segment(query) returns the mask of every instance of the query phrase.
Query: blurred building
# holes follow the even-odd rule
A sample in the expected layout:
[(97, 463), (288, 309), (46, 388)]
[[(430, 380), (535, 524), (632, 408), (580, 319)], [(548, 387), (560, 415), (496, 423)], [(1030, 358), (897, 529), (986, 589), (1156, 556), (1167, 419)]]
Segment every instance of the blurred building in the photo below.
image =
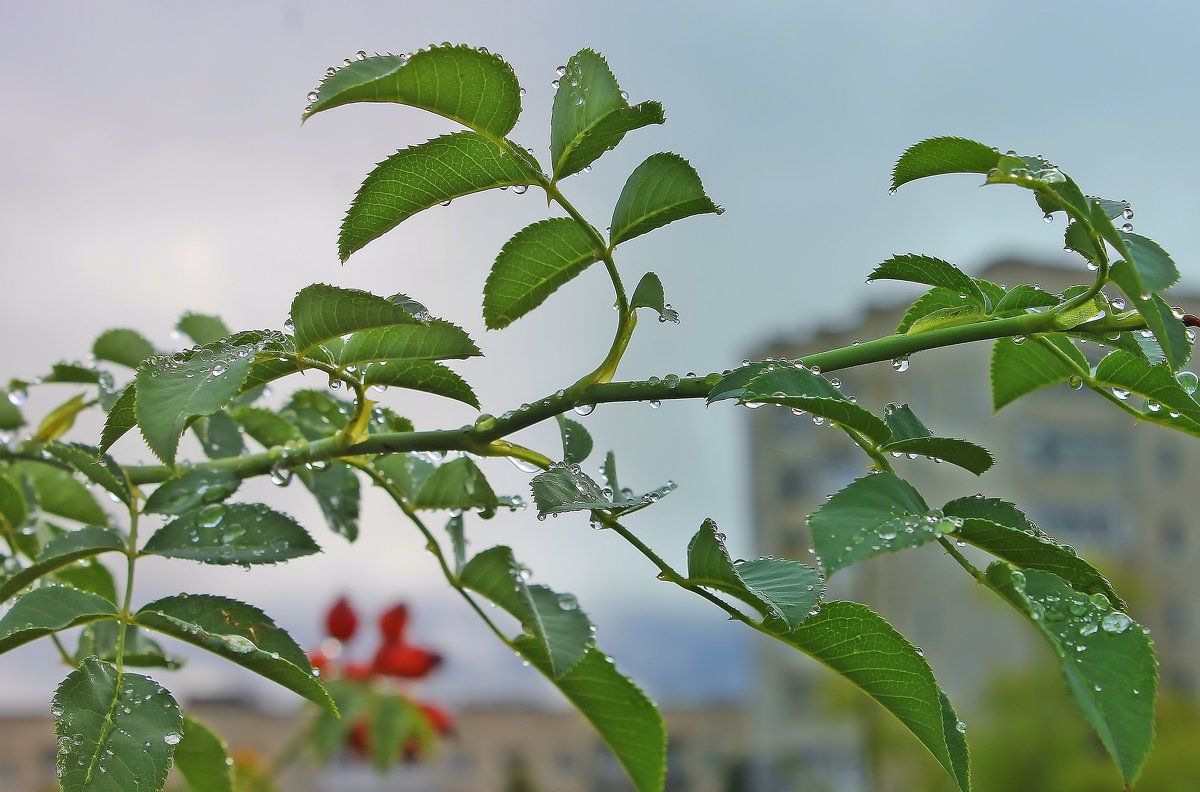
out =
[[(989, 373), (989, 341), (914, 354), (906, 371), (898, 373), (888, 361), (837, 373), (842, 390), (879, 415), (887, 402), (908, 403), (936, 435), (969, 439), (991, 450), (998, 464), (981, 479), (950, 465), (897, 458), (896, 473), (911, 482), (933, 507), (976, 491), (1013, 501), (1040, 526), (1106, 572), (1130, 602), (1131, 616), (1154, 630), (1163, 686), (1194, 695), (1198, 681), (1195, 659), (1200, 656), (1200, 536), (1189, 484), (1200, 467), (1200, 441), (1153, 425), (1139, 425), (1094, 394), (1061, 386), (1036, 392), (992, 415)], [(857, 599), (873, 606), (924, 652), (944, 688), (968, 725), (987, 681), (999, 671), (1050, 659), (1039, 639), (1015, 612), (977, 585), (936, 544), (886, 555), (838, 572), (830, 582), (830, 599)], [(865, 757), (879, 755), (873, 717), (864, 717), (863, 696), (840, 692), (829, 671), (781, 644), (760, 642), (752, 737), (766, 759), (757, 778), (759, 792), (834, 790), (841, 792), (905, 788)], [(780, 408), (767, 407), (749, 413), (753, 520), (760, 554), (803, 560), (810, 557), (805, 517), (825, 503), (825, 498), (864, 474), (870, 460), (841, 433)], [(773, 340), (756, 351), (755, 358), (790, 358), (891, 334), (908, 304), (871, 308), (851, 326)], [(980, 276), (1001, 284), (1036, 283), (1053, 292), (1088, 279), (1088, 273), (1009, 260), (990, 265)], [(1198, 296), (1174, 294), (1172, 302), (1196, 308)], [(1082, 349), (1094, 362), (1104, 351), (1087, 343)], [(987, 556), (977, 552), (972, 558), (985, 565)]]
[[(442, 742), (429, 761), (399, 766), (388, 774), (379, 774), (366, 760), (348, 752), (323, 768), (296, 763), (279, 776), (279, 789), (289, 792), (567, 792), (633, 792), (619, 764), (586, 721), (576, 711), (548, 711), (518, 705), (471, 708), (455, 713), (456, 734)], [(722, 705), (664, 711), (670, 738), (667, 792), (732, 792), (745, 762), (745, 717), (743, 709)], [(207, 700), (186, 703), (185, 711), (213, 727), (228, 743), (231, 753), (265, 767), (281, 754), (292, 737), (307, 723), (308, 712), (267, 713), (242, 701)], [(41, 716), (0, 718), (0, 790), (7, 792), (48, 792), (56, 789), (54, 729), (48, 714)]]

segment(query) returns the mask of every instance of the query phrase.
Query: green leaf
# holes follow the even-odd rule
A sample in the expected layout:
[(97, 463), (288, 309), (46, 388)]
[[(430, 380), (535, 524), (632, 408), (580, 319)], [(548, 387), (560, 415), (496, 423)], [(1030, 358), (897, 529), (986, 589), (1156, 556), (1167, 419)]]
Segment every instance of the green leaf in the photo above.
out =
[(388, 362), (370, 364), (363, 374), (363, 384), (387, 387), (397, 387), (425, 392), (459, 401), (477, 409), (481, 406), (472, 388), (457, 374), (442, 364), (429, 361), (392, 361)]
[(184, 314), (177, 323), (176, 329), (190, 338), (197, 344), (206, 345), (228, 336), (232, 333), (218, 316), (188, 312)]
[(101, 334), (93, 344), (92, 352), (96, 359), (114, 362), (134, 369), (146, 358), (158, 354), (153, 346), (137, 331), (129, 329), (111, 329)]
[(589, 48), (577, 53), (568, 61), (553, 100), (551, 128), (551, 150), (554, 182), (578, 172), (599, 158), (602, 154), (618, 145), (627, 132), (653, 124), (663, 124), (665, 120), (661, 103), (650, 101), (631, 107), (603, 57)]
[(484, 286), (483, 313), (488, 329), (502, 329), (539, 306), (558, 288), (578, 275), (602, 256), (593, 235), (570, 218), (560, 217), (539, 221), (517, 232), (501, 249)]
[(907, 310), (896, 329), (897, 334), (903, 334), (909, 332), (918, 322), (926, 317), (936, 315), (943, 311), (948, 311), (962, 308), (964, 304), (962, 297), (954, 290), (941, 287), (935, 287), (917, 299)]
[(679, 323), (679, 314), (665, 300), (665, 294), (661, 281), (655, 273), (649, 271), (641, 278), (632, 295), (630, 305), (633, 309), (645, 307), (655, 310), (659, 315), (659, 322)]
[(1117, 262), (1110, 271), (1110, 276), (1126, 295), (1133, 306), (1145, 321), (1147, 328), (1152, 332), (1172, 370), (1177, 370), (1185, 364), (1191, 355), (1192, 346), (1186, 335), (1186, 330), (1182, 323), (1172, 312), (1170, 307), (1156, 294), (1145, 295), (1139, 290), (1136, 280), (1131, 276), (1135, 269), (1122, 262)]
[(1119, 231), (1118, 234), (1124, 243), (1133, 266), (1132, 271), (1136, 276), (1142, 292), (1157, 293), (1165, 290), (1176, 283), (1181, 275), (1169, 254), (1154, 241), (1146, 237), (1129, 232)]
[(964, 518), (963, 526), (956, 531), (956, 537), (988, 552), (1022, 569), (1037, 569), (1055, 574), (1077, 590), (1087, 594), (1100, 593), (1121, 608), (1127, 606), (1103, 575), (1069, 548), (1063, 545), (1031, 523), (1025, 515), (1011, 503), (996, 499), (974, 496), (949, 501), (943, 508), (945, 515)]
[(622, 492), (618, 481), (616, 465), (614, 452), (610, 451), (606, 454), (602, 469), (602, 476), (605, 487), (612, 489), (615, 492)]
[(124, 550), (124, 544), (120, 536), (107, 528), (95, 527), (86, 527), (65, 534), (49, 542), (27, 567), (0, 578), (0, 602), (4, 601), (38, 579), (80, 560), (106, 552), (120, 552)]
[[(178, 669), (183, 665), (182, 661), (167, 655), (158, 643), (146, 636), (144, 631), (129, 625), (125, 630), (123, 653), (125, 666), (166, 668), (170, 670)], [(89, 657), (95, 657), (108, 662), (116, 662), (116, 650), (120, 625), (115, 621), (100, 621), (89, 625), (82, 631), (75, 657), (77, 662)]]
[(971, 303), (936, 310), (915, 319), (905, 332), (912, 334), (924, 332), (945, 327), (951, 327), (980, 321), (984, 316), (983, 310), (976, 304)]
[(389, 485), (395, 486), (408, 501), (413, 501), (424, 482), (436, 470), (434, 465), (412, 453), (395, 453), (377, 457), (370, 462), (371, 466), (381, 473)]
[(352, 468), (342, 463), (329, 463), (327, 469), (321, 470), (297, 469), (298, 477), (314, 496), (331, 530), (352, 542), (357, 539), (359, 532), (358, 520), (360, 509), (360, 485)]
[[(1039, 389), (1067, 382), (1076, 372), (1038, 342), (1028, 339), (1019, 344), (1010, 339), (1001, 338), (994, 344), (990, 367), (993, 407), (996, 411), (1019, 398)], [(1089, 364), (1081, 351), (1068, 337), (1056, 334), (1039, 335), (1074, 361), (1084, 371), (1089, 371)]]
[(782, 363), (777, 365), (768, 365), (767, 369), (747, 383), (739, 399), (740, 403), (768, 403), (806, 411), (862, 433), (877, 442), (885, 442), (891, 434), (883, 420), (851, 401), (827, 380), (806, 367)]
[(399, 325), (424, 326), (410, 311), (388, 299), (358, 289), (346, 289), (323, 284), (312, 284), (298, 292), (292, 303), (290, 316), (294, 326), (296, 348), (299, 354), (304, 355), (323, 343), (357, 331)]
[(987, 450), (969, 441), (947, 438), (934, 437), (928, 428), (921, 422), (907, 405), (888, 404), (885, 410), (885, 421), (891, 432), (891, 439), (880, 447), (881, 452), (917, 454), (953, 463), (979, 476), (994, 464), (994, 460)]
[(593, 628), (588, 617), (580, 608), (574, 596), (555, 592), (544, 586), (527, 584), (529, 573), (517, 563), (509, 547), (497, 546), (477, 554), (464, 566), (460, 578), (463, 585), (490, 599), (518, 619), (529, 637), (537, 643), (539, 655), (545, 657), (553, 678), (560, 678), (574, 667), (594, 644)]
[(117, 617), (116, 605), (98, 596), (66, 586), (51, 585), (33, 589), (19, 596), (0, 620), (0, 655), (16, 647), (65, 629), (105, 619), (113, 619)]
[(533, 497), (541, 519), (546, 515), (585, 510), (610, 509), (624, 509), (640, 504), (642, 499), (633, 498), (631, 493), (627, 496), (624, 491), (606, 490), (580, 470), (578, 465), (563, 462), (555, 463), (534, 477), (530, 482)]
[(78, 414), (90, 406), (87, 402), (83, 394), (77, 394), (55, 408), (44, 417), (32, 438), (35, 442), (46, 443), (56, 440), (72, 428)]
[(262, 333), (244, 333), (173, 356), (161, 356), (148, 359), (138, 369), (135, 382), (137, 387), (135, 411), (143, 435), (151, 449), (164, 463), (173, 464), (182, 432), (192, 419), (217, 412), (238, 394), (252, 364), (253, 356), (273, 337)]
[(305, 439), (298, 428), (287, 419), (272, 410), (245, 406), (231, 408), (231, 414), (241, 425), (246, 434), (267, 449), (277, 446), (282, 446), (289, 442)]
[(419, 509), (454, 509), (461, 510), (476, 509), (485, 510), (494, 509), (498, 503), (496, 495), (482, 472), (469, 458), (463, 457), (436, 466), (421, 483), (412, 500), (413, 507)]
[(987, 308), (984, 295), (975, 281), (952, 264), (943, 260), (928, 256), (909, 254), (895, 256), (878, 265), (867, 278), (868, 281), (887, 279), (920, 283), (948, 289), (973, 301), (981, 308)]
[(0, 531), (11, 544), (14, 537), (23, 529), (30, 515), (29, 505), (20, 487), (6, 476), (0, 473)]
[(707, 518), (688, 545), (688, 582), (717, 590), (737, 598), (759, 611), (767, 622), (776, 622), (786, 629), (793, 629), (806, 619), (818, 604), (824, 591), (824, 582), (817, 571), (801, 563), (783, 559), (763, 559), (733, 562), (724, 544), (724, 534), (718, 533), (715, 521)]
[(968, 755), (957, 717), (948, 700), (939, 688), (928, 664), (917, 649), (881, 617), (863, 604), (836, 600), (823, 605), (819, 614), (806, 620), (796, 630), (776, 634), (776, 638), (801, 650), (851, 682), (897, 718), (924, 745), (964, 792), (971, 788)]
[(50, 374), (41, 378), (41, 382), (46, 383), (73, 384), (100, 384), (107, 374), (89, 365), (62, 362), (53, 364)]
[(538, 171), (523, 155), (523, 150), (510, 143), (508, 153), (496, 142), (476, 132), (460, 132), (440, 137), (399, 151), (386, 159), (370, 172), (356, 194), (341, 225), (338, 242), (340, 260), (344, 262), (354, 253), (416, 213), (459, 197), (499, 187), (522, 186), (538, 182), (542, 177)]
[(346, 342), (338, 354), (338, 363), (343, 366), (371, 361), (392, 360), (431, 360), (458, 359), (481, 355), (480, 350), (465, 332), (455, 324), (432, 318), (424, 325), (396, 325), (355, 332)]
[(42, 511), (87, 524), (108, 525), (109, 519), (87, 486), (77, 481), (69, 471), (42, 463), (24, 461), (13, 463), (12, 469), (29, 480), (36, 494)]
[(132, 497), (128, 481), (123, 470), (110, 456), (103, 455), (97, 448), (77, 443), (49, 443), (44, 450), (48, 453), (114, 495), (122, 502), (128, 505)]
[(221, 502), (232, 496), (240, 486), (241, 480), (232, 471), (208, 469), (194, 469), (168, 479), (158, 486), (147, 499), (142, 511), (148, 513), (180, 515), (206, 504)]
[(196, 419), (191, 426), (201, 444), (203, 450), (210, 459), (222, 459), (240, 456), (245, 452), (245, 445), (238, 425), (225, 410)]
[(110, 409), (103, 428), (100, 443), (98, 448), (101, 453), (105, 452), (126, 433), (137, 425), (136, 410), (136, 382), (130, 382), (123, 390)]
[(305, 111), (303, 119), (329, 109), (354, 102), (386, 102), (413, 106), (445, 117), (473, 129), (497, 137), (507, 134), (515, 125), (521, 109), (519, 85), (512, 67), (499, 56), (463, 45), (429, 47), (411, 55), (377, 55), (353, 62), (323, 80), (317, 92), (318, 96)]
[(254, 564), (272, 564), (320, 552), (319, 547), (304, 528), (289, 517), (260, 504), (233, 504), (211, 503), (181, 515), (158, 530), (146, 543), (141, 552), (145, 554), (184, 559), (219, 565), (236, 564), (246, 566)]
[(24, 425), (25, 421), (20, 411), (10, 398), (11, 391), (0, 389), (0, 432), (10, 432)]
[(1057, 655), (1070, 694), (1116, 764), (1127, 784), (1134, 782), (1151, 748), (1154, 729), (1154, 704), (1157, 682), (1157, 666), (1151, 641), (1140, 626), (1123, 613), (1116, 611), (1102, 595), (1085, 596), (1051, 573), (1031, 570), (1023, 573), (1000, 560), (990, 565), (986, 573), (991, 585), (1038, 629)]
[(724, 210), (712, 202), (704, 192), (700, 177), (686, 160), (674, 153), (659, 153), (651, 156), (635, 169), (626, 182), (615, 206), (611, 224), (610, 243), (611, 247), (678, 220), (695, 215), (709, 213), (721, 214)]
[(52, 580), (103, 598), (115, 604), (117, 599), (115, 582), (111, 571), (96, 558), (89, 558), (59, 569), (50, 576)]
[(794, 365), (793, 361), (782, 360), (778, 361), (755, 361), (744, 365), (732, 370), (713, 386), (706, 400), (706, 405), (710, 406), (717, 401), (732, 399), (740, 399), (748, 383), (761, 374), (767, 371), (769, 367), (787, 366)]
[(974, 173), (985, 174), (997, 165), (1000, 155), (995, 149), (971, 140), (955, 137), (938, 137), (925, 140), (912, 146), (901, 155), (894, 168), (892, 178), (892, 189), (914, 180), (931, 176), (952, 173)]
[(1010, 313), (1022, 313), (1031, 308), (1050, 307), (1058, 305), (1060, 301), (1058, 297), (1035, 286), (1027, 284), (1020, 284), (1007, 292), (1001, 300), (993, 306), (991, 313), (998, 316)]
[(1152, 365), (1145, 360), (1125, 350), (1114, 350), (1102, 359), (1097, 366), (1094, 377), (1100, 383), (1119, 390), (1137, 394), (1171, 412), (1175, 412), (1193, 423), (1200, 423), (1200, 405), (1177, 381), (1170, 367), (1165, 363)]
[(158, 600), (143, 607), (133, 616), (138, 624), (210, 651), (269, 679), (323, 707), (336, 716), (337, 712), (327, 692), (315, 677), (307, 656), (294, 640), (259, 609), (232, 599), (210, 595), (190, 595), (184, 594)]
[(889, 472), (879, 472), (858, 479), (834, 495), (807, 519), (820, 565), (830, 574), (871, 557), (907, 548), (918, 547), (955, 531), (960, 519), (944, 517), (940, 510), (931, 510), (920, 495), (910, 484)]
[(450, 538), (455, 572), (460, 575), (466, 561), (466, 552), (467, 542), (465, 536), (463, 515), (458, 514), (451, 516), (446, 525), (445, 529)]
[(191, 792), (234, 792), (234, 782), (233, 763), (225, 743), (209, 726), (186, 716), (183, 721), (182, 739), (175, 750), (174, 763), (187, 782)]
[(891, 442), (898, 442), (911, 439), (933, 437), (932, 432), (924, 425), (907, 404), (897, 405), (889, 403), (885, 408), (884, 420), (891, 434)]
[(658, 792), (663, 789), (666, 767), (666, 730), (660, 714), (654, 704), (633, 682), (618, 671), (610, 658), (597, 648), (591, 648), (573, 668), (560, 678), (554, 678), (546, 652), (533, 637), (523, 636), (515, 640), (516, 648), (523, 658), (552, 681), (564, 696), (580, 711), (610, 748), (627, 773), (638, 792)]
[(400, 695), (372, 691), (371, 699), (372, 707), (369, 715), (370, 733), (368, 742), (373, 764), (378, 771), (386, 771), (396, 762), (409, 737), (413, 736), (414, 728), (421, 716), (412, 702)]
[(563, 448), (563, 462), (576, 464), (584, 461), (593, 449), (593, 440), (583, 425), (560, 414), (555, 416), (559, 426)]
[(93, 657), (86, 659), (59, 685), (52, 703), (59, 748), (56, 758), (59, 781), (63, 792), (126, 792), (143, 789), (160, 790), (165, 783), (177, 745), (182, 737), (183, 721), (178, 705), (170, 693), (148, 677), (120, 671), (112, 665)]

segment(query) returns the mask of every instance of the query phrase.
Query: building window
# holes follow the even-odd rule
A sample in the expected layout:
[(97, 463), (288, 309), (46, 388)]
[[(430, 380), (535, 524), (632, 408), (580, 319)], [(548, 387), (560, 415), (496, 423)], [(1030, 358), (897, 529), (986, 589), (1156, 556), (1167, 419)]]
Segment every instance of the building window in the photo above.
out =
[(1121, 528), (1123, 511), (1120, 506), (1110, 503), (1093, 504), (1042, 504), (1030, 509), (1030, 516), (1038, 526), (1057, 539), (1068, 544), (1080, 544), (1115, 552), (1122, 543)]
[(1039, 471), (1078, 472), (1119, 472), (1127, 469), (1129, 458), (1128, 440), (1124, 433), (1086, 428), (1057, 427), (1045, 425), (1032, 425), (1023, 428), (1018, 436), (1017, 449), (1021, 460), (1027, 467)]
[(1163, 516), (1160, 526), (1160, 546), (1164, 555), (1173, 556), (1180, 554), (1185, 550), (1186, 538), (1186, 528), (1181, 517), (1174, 512)]

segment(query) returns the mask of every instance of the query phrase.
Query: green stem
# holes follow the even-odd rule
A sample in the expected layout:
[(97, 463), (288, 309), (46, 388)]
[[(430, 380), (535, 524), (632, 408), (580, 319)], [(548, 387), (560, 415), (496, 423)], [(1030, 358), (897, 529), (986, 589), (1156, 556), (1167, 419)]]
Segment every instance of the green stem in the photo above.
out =
[(123, 603), (120, 609), (115, 651), (116, 668), (119, 680), (124, 668), (124, 652), (127, 629), (132, 613), (132, 601), (136, 560), (138, 555), (138, 522), (139, 514), (137, 501), (133, 500), (129, 506), (130, 528), (126, 551), (127, 561)]
[[(333, 437), (288, 447), (286, 463), (292, 466), (342, 457), (376, 453), (459, 450), (485, 455), (492, 442), (580, 405), (706, 398), (723, 373), (714, 373), (704, 376), (648, 382), (598, 382), (574, 391), (564, 390), (484, 426), (461, 429), (375, 434), (346, 448)], [(976, 341), (1051, 331), (1054, 318), (1050, 313), (1035, 313), (931, 330), (923, 333), (893, 335), (863, 343), (804, 356), (800, 361), (809, 366), (819, 366), (825, 373), (900, 357), (920, 351)], [(134, 466), (126, 468), (132, 485), (159, 483), (182, 469), (225, 470), (244, 478), (268, 473), (283, 455), (283, 449), (277, 448), (267, 452), (176, 467), (162, 465)]]
[(985, 574), (972, 564), (957, 548), (954, 543), (948, 540), (944, 535), (936, 539), (943, 548), (956, 562), (973, 576), (977, 582), (992, 588), (990, 581), (986, 578)]

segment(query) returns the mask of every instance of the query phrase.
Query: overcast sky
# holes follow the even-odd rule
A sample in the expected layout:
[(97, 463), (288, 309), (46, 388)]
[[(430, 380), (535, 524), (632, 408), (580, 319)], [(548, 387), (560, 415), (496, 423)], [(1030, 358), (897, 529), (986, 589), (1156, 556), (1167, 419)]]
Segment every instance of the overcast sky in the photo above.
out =
[[(339, 109), (299, 126), (300, 110), (326, 68), (357, 51), (406, 51), (444, 40), (486, 46), (510, 59), (528, 93), (515, 137), (545, 157), (553, 69), (584, 45), (603, 51), (632, 101), (662, 100), (669, 123), (636, 133), (563, 189), (602, 228), (627, 173), (653, 151), (671, 150), (689, 158), (726, 214), (687, 220), (621, 247), (619, 264), (629, 284), (650, 268), (660, 274), (682, 325), (642, 322), (620, 375), (631, 378), (727, 368), (769, 336), (852, 322), (868, 300), (887, 301), (912, 292), (862, 284), (868, 270), (895, 252), (929, 252), (975, 271), (995, 256), (1014, 252), (1059, 261), (1062, 225), (1044, 226), (1026, 192), (1010, 189), (977, 190), (975, 177), (946, 178), (886, 194), (891, 165), (903, 148), (925, 137), (950, 133), (1053, 158), (1090, 193), (1132, 201), (1138, 228), (1171, 250), (1186, 278), (1197, 276), (1199, 159), (1195, 154), (1198, 9), (1185, 3), (720, 3), (692, 2), (520, 3), (8, 3), (0, 12), (0, 68), (6, 76), (0, 132), (0, 379), (38, 375), (54, 360), (81, 358), (104, 328), (132, 325), (166, 350), (174, 320), (187, 309), (221, 314), (233, 328), (281, 327), (294, 292), (313, 281), (413, 296), (470, 331), (488, 357), (456, 366), (497, 414), (570, 383), (601, 359), (612, 333), (611, 288), (596, 267), (505, 332), (483, 331), (479, 293), (495, 253), (511, 234), (547, 211), (536, 194), (489, 193), (426, 212), (339, 266), (335, 243), (338, 223), (355, 189), (375, 161), (452, 127), (410, 108), (367, 105)], [(305, 493), (262, 485), (242, 490), (294, 513), (315, 530), (327, 554), (252, 574), (175, 563), (146, 565), (138, 599), (189, 589), (231, 594), (261, 605), (307, 642), (315, 639), (319, 611), (339, 591), (374, 605), (398, 598), (416, 602), (420, 632), (452, 653), (456, 678), (486, 692), (494, 664), (521, 671), (446, 593), (414, 532), (374, 496), (366, 504), (363, 539), (353, 547), (326, 532)], [(577, 594), (627, 667), (653, 674), (655, 657), (712, 668), (712, 690), (731, 690), (729, 649), (741, 636), (701, 604), (656, 583), (649, 564), (578, 516), (539, 523), (529, 514), (468, 526), (474, 548), (511, 543), (540, 581)], [(656, 548), (677, 561), (702, 518), (716, 517), (736, 553), (751, 554), (742, 416), (733, 408), (604, 406), (587, 419), (600, 451), (616, 448), (624, 482), (649, 488), (674, 478), (681, 489), (631, 522)], [(0, 706), (45, 701), (61, 670), (44, 667), (45, 649), (30, 646), (0, 661)], [(389, 392), (386, 403), (428, 428), (460, 425), (475, 418), (467, 408)], [(622, 623), (637, 614), (639, 624), (673, 622), (672, 654), (621, 634)], [(520, 473), (496, 461), (496, 488), (527, 495)], [(200, 663), (191, 678), (216, 687), (230, 684), (223, 668)], [(123, 462), (149, 458), (133, 435), (115, 448)], [(33, 413), (71, 394), (62, 387), (30, 400)], [(534, 430), (527, 443), (553, 452), (556, 434)], [(723, 647), (709, 656), (695, 649), (697, 635)]]

